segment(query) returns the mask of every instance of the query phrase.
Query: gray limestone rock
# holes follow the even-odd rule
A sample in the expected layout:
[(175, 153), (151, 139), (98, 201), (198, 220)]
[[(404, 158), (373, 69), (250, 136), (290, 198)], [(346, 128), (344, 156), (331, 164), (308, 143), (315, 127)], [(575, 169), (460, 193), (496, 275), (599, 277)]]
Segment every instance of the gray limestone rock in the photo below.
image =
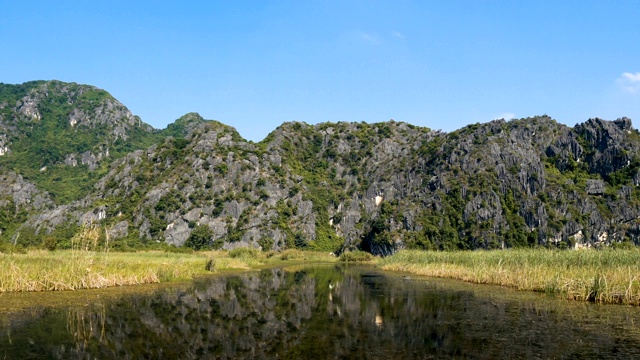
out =
[(600, 180), (589, 179), (587, 182), (585, 190), (589, 195), (603, 195), (605, 190), (605, 186), (604, 181)]

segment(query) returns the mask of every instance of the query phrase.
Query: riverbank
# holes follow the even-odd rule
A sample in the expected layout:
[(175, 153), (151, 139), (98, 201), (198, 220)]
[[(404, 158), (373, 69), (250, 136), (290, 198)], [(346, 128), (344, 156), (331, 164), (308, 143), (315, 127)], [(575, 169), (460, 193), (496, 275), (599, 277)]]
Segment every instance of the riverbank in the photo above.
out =
[(288, 264), (298, 262), (323, 262), (338, 261), (335, 257), (324, 253), (306, 252), (291, 250), (280, 253), (267, 253), (246, 249), (238, 249), (230, 252), (222, 251), (180, 253), (157, 251), (144, 251), (127, 253), (119, 252), (89, 251), (68, 250), (64, 251), (51, 251), (37, 250), (24, 253), (0, 254), (0, 292), (52, 291), (102, 288), (116, 286), (158, 283), (187, 280), (202, 275), (234, 270), (246, 270), (280, 264)]
[(456, 279), (479, 284), (492, 284), (515, 288), (519, 290), (553, 293), (574, 300), (610, 303), (640, 305), (640, 253), (637, 249), (623, 250), (609, 249), (599, 250), (557, 251), (542, 249), (512, 249), (506, 250), (445, 252), (405, 250), (378, 261), (379, 268), (389, 271), (400, 271), (429, 276)]
[[(347, 257), (341, 260), (363, 261), (375, 264), (383, 270), (408, 272), (420, 275), (456, 279), (472, 283), (500, 285), (520, 290), (551, 293), (573, 300), (640, 305), (640, 250), (601, 250), (555, 251), (543, 249), (512, 249), (510, 250), (442, 252), (405, 250), (383, 259), (364, 259)], [(232, 251), (218, 251), (183, 253), (160, 251), (142, 251), (133, 253), (76, 250), (54, 251), (35, 250), (26, 253), (0, 254), (0, 292), (54, 291), (103, 288), (116, 286), (172, 282), (189, 280), (199, 276), (230, 271), (241, 271), (276, 266), (288, 266), (294, 264), (336, 262), (340, 259), (327, 253), (291, 250), (280, 253), (259, 251), (255, 249), (240, 248)]]

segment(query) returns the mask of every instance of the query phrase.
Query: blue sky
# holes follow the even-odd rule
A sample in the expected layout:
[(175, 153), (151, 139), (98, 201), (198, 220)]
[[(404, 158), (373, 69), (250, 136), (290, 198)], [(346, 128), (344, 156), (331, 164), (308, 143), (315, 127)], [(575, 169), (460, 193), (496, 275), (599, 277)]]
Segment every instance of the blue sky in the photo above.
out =
[(232, 125), (247, 139), (259, 141), (284, 121), (324, 122), (351, 121), (379, 122), (393, 119), (448, 132), (468, 124), (503, 117), (524, 117), (546, 114), (570, 126), (594, 116), (609, 119), (627, 116), (640, 123), (640, 1), (399, 1), (302, 1), (95, 1), (0, 1), (0, 83), (20, 83), (31, 80), (53, 79), (94, 85), (107, 90), (146, 122), (160, 129), (187, 112), (198, 112), (204, 117)]

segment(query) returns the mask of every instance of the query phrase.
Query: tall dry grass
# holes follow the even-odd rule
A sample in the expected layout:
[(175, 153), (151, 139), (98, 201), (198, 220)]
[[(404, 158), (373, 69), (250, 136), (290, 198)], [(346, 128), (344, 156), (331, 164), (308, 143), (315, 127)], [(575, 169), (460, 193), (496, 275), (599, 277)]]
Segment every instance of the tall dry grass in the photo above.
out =
[(152, 283), (190, 279), (200, 274), (209, 273), (204, 269), (207, 258), (204, 254), (180, 254), (161, 252), (121, 253), (107, 253), (88, 251), (79, 252), (71, 250), (65, 251), (31, 251), (25, 254), (0, 254), (0, 292), (17, 291), (34, 291), (69, 290)]
[(55, 251), (36, 250), (25, 253), (0, 253), (0, 292), (73, 290), (186, 280), (202, 275), (229, 270), (246, 270), (287, 263), (292, 260), (303, 261), (335, 261), (335, 257), (324, 254), (292, 250), (286, 251), (277, 256), (252, 249), (240, 248), (229, 252), (217, 251), (182, 253), (155, 251), (144, 251), (132, 253), (109, 252), (107, 248), (99, 246), (97, 231), (89, 226), (73, 238), (71, 250)]
[(570, 299), (607, 303), (619, 303), (640, 305), (640, 251), (636, 249), (626, 250), (616, 250), (610, 249), (598, 250), (558, 251), (542, 249), (512, 249), (507, 250), (447, 252), (419, 251), (406, 250), (381, 260), (379, 264), (385, 270), (405, 271), (417, 274), (437, 277), (452, 278), (475, 283), (500, 285), (523, 290), (560, 294)]
[(99, 246), (100, 233), (97, 226), (87, 225), (71, 239), (72, 249), (64, 251), (31, 251), (25, 254), (16, 253), (0, 254), (0, 292), (19, 291), (36, 291), (69, 290), (149, 283), (188, 279), (205, 272), (205, 255), (179, 254), (163, 252), (121, 253), (109, 252), (108, 246)]

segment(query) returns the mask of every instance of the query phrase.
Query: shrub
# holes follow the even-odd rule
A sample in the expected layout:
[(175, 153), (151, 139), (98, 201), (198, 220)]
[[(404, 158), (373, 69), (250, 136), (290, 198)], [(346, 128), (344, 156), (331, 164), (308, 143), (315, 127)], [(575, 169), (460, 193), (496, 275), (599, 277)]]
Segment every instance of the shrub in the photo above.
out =
[(54, 251), (56, 249), (57, 245), (56, 239), (54, 237), (48, 236), (44, 238), (43, 243), (44, 248), (50, 251)]
[(211, 246), (211, 239), (213, 236), (213, 231), (206, 225), (198, 225), (192, 232), (187, 240), (184, 245), (197, 251), (207, 249)]
[(304, 258), (304, 254), (302, 251), (295, 249), (290, 249), (283, 251), (280, 255), (280, 259), (283, 260), (289, 260), (300, 259)]
[(636, 247), (634, 243), (630, 241), (624, 241), (620, 242), (614, 242), (610, 245), (613, 249), (630, 250), (636, 249)]
[(373, 260), (373, 256), (369, 253), (364, 251), (351, 251), (349, 252), (344, 252), (340, 257), (340, 261), (347, 262), (366, 262), (371, 261)]
[(239, 247), (229, 251), (229, 257), (234, 258), (241, 258), (248, 259), (246, 258), (256, 259), (260, 257), (260, 252), (258, 249), (249, 247)]
[(0, 253), (12, 254), (13, 253), (22, 253), (22, 254), (26, 253), (26, 250), (21, 246), (15, 246), (12, 244), (8, 243), (0, 242)]
[(264, 237), (259, 240), (258, 239), (258, 243), (261, 247), (263, 251), (268, 251), (272, 249), (275, 242), (272, 238), (271, 238)]
[(173, 245), (166, 245), (161, 248), (165, 251), (163, 252), (172, 253), (185, 253), (190, 254), (194, 252), (195, 251), (191, 248), (187, 247), (177, 247)]

